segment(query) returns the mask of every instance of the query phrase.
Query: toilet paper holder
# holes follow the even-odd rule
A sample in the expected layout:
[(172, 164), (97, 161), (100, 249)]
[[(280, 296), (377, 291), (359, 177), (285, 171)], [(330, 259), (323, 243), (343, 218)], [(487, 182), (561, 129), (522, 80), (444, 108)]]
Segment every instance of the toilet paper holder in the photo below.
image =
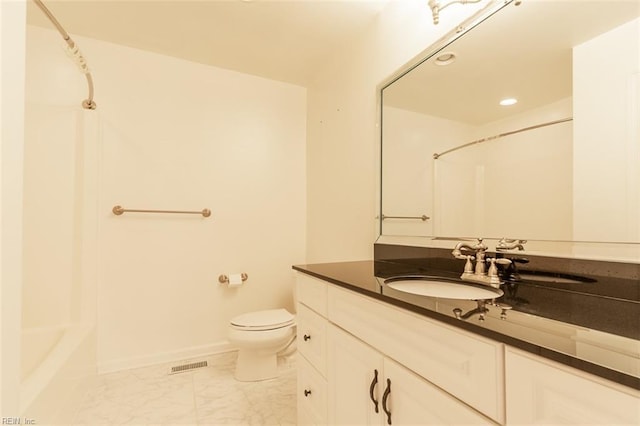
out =
[[(226, 275), (222, 274), (218, 277), (218, 281), (222, 284), (229, 283), (229, 277)], [(248, 275), (246, 273), (242, 273), (241, 276), (241, 278), (243, 282), (247, 280), (248, 279)]]

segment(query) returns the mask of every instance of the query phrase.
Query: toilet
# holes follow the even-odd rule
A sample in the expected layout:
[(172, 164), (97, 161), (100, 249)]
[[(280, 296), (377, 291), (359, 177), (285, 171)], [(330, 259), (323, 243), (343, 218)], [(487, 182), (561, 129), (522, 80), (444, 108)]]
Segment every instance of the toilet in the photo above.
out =
[(295, 316), (285, 309), (281, 308), (246, 313), (232, 318), (229, 325), (228, 334), (229, 341), (239, 349), (235, 372), (235, 378), (240, 381), (258, 381), (277, 377), (277, 354), (289, 347), (295, 338)]

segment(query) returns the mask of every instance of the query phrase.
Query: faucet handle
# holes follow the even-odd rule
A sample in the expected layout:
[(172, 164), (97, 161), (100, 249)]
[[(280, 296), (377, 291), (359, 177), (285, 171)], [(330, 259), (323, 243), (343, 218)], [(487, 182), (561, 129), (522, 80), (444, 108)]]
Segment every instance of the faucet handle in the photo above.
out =
[(488, 272), (488, 276), (491, 277), (497, 277), (498, 275), (498, 271), (496, 265), (496, 258), (488, 258), (489, 263), (490, 261), (490, 266)]
[(509, 259), (501, 258), (489, 258), (487, 259), (490, 263), (490, 266), (488, 270), (488, 276), (492, 285), (500, 285), (501, 283), (500, 277), (498, 271), (496, 264), (500, 264), (504, 265), (511, 264), (511, 262)]
[(474, 272), (472, 261), (474, 258), (474, 256), (469, 255), (467, 256), (466, 257), (466, 261), (464, 269), (464, 273), (467, 274), (473, 274)]

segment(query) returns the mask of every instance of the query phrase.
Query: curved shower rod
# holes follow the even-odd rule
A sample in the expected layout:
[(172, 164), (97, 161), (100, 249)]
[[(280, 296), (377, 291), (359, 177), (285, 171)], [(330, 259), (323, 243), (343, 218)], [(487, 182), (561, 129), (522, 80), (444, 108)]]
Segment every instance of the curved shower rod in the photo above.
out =
[(88, 98), (81, 103), (83, 108), (92, 110), (96, 109), (96, 104), (93, 99), (94, 95), (93, 79), (85, 59), (76, 44), (50, 11), (41, 0), (33, 0), (36, 4), (53, 24), (66, 42), (68, 46), (68, 52), (73, 58), (82, 72), (86, 77), (88, 85)]

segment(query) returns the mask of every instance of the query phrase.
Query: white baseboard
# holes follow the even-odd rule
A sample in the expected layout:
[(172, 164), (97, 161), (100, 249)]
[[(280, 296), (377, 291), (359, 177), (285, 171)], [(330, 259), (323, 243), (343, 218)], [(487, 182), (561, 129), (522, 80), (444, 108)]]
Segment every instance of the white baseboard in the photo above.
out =
[(124, 358), (103, 362), (98, 362), (98, 374), (102, 374), (166, 363), (207, 356), (232, 351), (238, 349), (227, 341), (224, 341), (213, 344), (191, 347), (174, 351), (134, 357)]

